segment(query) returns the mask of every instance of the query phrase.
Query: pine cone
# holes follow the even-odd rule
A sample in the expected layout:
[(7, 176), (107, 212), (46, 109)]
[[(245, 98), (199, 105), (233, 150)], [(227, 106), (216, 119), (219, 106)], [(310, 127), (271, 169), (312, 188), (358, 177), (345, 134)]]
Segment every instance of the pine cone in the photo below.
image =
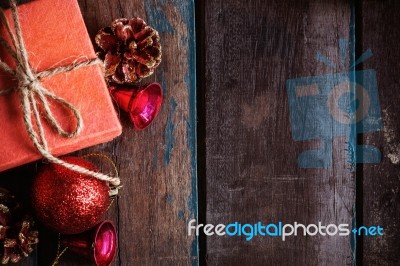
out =
[(160, 38), (158, 32), (154, 29), (146, 24), (142, 19), (138, 18), (127, 19), (123, 18), (114, 21), (110, 27), (106, 27), (100, 30), (94, 39), (98, 46), (97, 51), (97, 56), (105, 62), (105, 76), (107, 81), (113, 83), (121, 84), (138, 82), (142, 78), (150, 76), (161, 61), (161, 51)]
[(0, 188), (0, 262), (3, 264), (8, 264), (9, 262), (16, 263), (20, 261), (23, 257), (27, 257), (33, 250), (32, 245), (39, 243), (38, 242), (38, 231), (33, 229), (34, 223), (32, 217), (24, 212), (24, 211), (15, 199), (7, 190)]

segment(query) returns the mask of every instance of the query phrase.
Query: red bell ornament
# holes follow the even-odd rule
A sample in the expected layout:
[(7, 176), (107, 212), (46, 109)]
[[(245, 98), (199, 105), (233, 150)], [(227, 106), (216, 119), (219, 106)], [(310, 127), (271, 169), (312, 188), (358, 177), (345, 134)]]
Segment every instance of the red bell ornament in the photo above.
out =
[(162, 86), (158, 83), (150, 83), (138, 88), (121, 87), (117, 87), (111, 86), (109, 89), (112, 96), (120, 108), (128, 113), (131, 121), (136, 129), (140, 130), (144, 129), (149, 126), (154, 119), (157, 115), (161, 106), (163, 97), (162, 92)]
[(106, 220), (93, 228), (83, 233), (76, 235), (61, 235), (60, 240), (62, 246), (67, 247), (71, 251), (88, 259), (95, 263), (98, 266), (109, 266), (113, 260), (115, 256), (117, 248), (117, 237), (116, 230), (112, 222), (108, 220)]

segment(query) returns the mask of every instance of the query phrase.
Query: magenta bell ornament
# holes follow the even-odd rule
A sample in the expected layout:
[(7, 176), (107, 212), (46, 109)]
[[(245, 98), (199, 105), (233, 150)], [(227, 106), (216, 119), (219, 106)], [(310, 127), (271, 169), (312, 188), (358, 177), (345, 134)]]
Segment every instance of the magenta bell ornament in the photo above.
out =
[(119, 87), (111, 86), (109, 89), (112, 96), (115, 101), (120, 108), (128, 113), (131, 121), (134, 125), (136, 129), (142, 130), (149, 126), (154, 119), (157, 115), (161, 105), (163, 96), (162, 95), (162, 86), (158, 83), (150, 83), (138, 88), (123, 87)]
[(60, 240), (62, 246), (66, 247), (70, 250), (75, 253), (83, 256), (87, 258), (93, 262), (98, 266), (109, 266), (114, 258), (116, 253), (117, 247), (117, 237), (116, 230), (112, 222), (107, 220), (99, 224), (93, 228), (83, 233), (74, 235), (61, 235)]

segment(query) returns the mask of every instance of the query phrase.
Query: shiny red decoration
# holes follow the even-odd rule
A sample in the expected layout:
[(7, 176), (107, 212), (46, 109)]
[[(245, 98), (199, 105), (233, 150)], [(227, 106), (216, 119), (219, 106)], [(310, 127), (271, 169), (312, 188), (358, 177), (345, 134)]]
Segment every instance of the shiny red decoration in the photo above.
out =
[[(64, 234), (76, 234), (84, 232), (98, 223), (103, 217), (110, 203), (109, 192), (109, 187), (106, 182), (98, 180), (93, 177), (75, 172), (57, 164), (46, 164), (40, 171), (34, 181), (32, 192), (32, 203), (35, 214), (40, 222), (47, 227), (57, 232)], [(97, 171), (96, 167), (91, 163), (81, 158), (75, 157), (63, 157), (64, 161), (84, 167), (90, 170)]]
[(129, 113), (130, 120), (134, 124), (135, 128), (140, 130), (144, 129), (149, 126), (154, 119), (157, 115), (159, 111), (162, 101), (162, 86), (158, 83), (150, 83), (139, 88), (119, 87), (110, 86), (110, 92), (117, 104), (120, 108)]
[(110, 265), (112, 261), (115, 256), (117, 248), (117, 237), (116, 230), (112, 222), (108, 220), (106, 220), (93, 228), (81, 234), (75, 235), (61, 235), (61, 244), (66, 247), (71, 251), (87, 258), (93, 262), (98, 266), (106, 266)]

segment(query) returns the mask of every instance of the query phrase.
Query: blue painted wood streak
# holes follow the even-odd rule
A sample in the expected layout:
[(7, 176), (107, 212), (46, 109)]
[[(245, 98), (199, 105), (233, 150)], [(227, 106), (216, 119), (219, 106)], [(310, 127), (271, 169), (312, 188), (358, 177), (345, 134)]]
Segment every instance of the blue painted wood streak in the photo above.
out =
[[(191, 153), (191, 174), (192, 178), (191, 187), (191, 192), (188, 199), (188, 207), (190, 214), (188, 220), (193, 219), (197, 220), (198, 214), (197, 173), (197, 129), (196, 125), (197, 121), (196, 100), (196, 47), (195, 24), (195, 8), (193, 0), (186, 1), (178, 0), (172, 0), (175, 6), (178, 10), (187, 26), (188, 34), (187, 38), (188, 50), (188, 63), (187, 61), (188, 71), (186, 74), (185, 79), (187, 85), (189, 98), (189, 118), (187, 122), (187, 132), (188, 146)], [(195, 237), (192, 242), (191, 252), (192, 262), (192, 266), (199, 265), (199, 254), (198, 237)]]
[[(188, 205), (189, 214), (187, 219), (197, 219), (198, 215), (197, 175), (197, 130), (196, 125), (197, 121), (196, 108), (196, 52), (195, 19), (195, 6), (193, 0), (173, 0), (169, 1), (163, 0), (144, 0), (147, 19), (148, 23), (158, 30), (161, 33), (173, 33), (174, 30), (171, 24), (167, 19), (162, 9), (163, 5), (172, 3), (179, 13), (187, 27), (187, 36), (181, 40), (188, 47), (187, 56), (188, 54), (187, 63), (188, 69), (185, 77), (185, 81), (187, 85), (189, 106), (189, 116), (186, 122), (187, 126), (187, 133), (188, 147), (190, 152), (191, 168), (191, 189), (189, 197), (187, 201)], [(168, 140), (167, 151), (164, 158), (164, 164), (169, 162), (172, 148), (171, 143), (173, 136), (172, 114), (170, 113), (167, 123), (165, 135)], [(194, 237), (191, 247), (191, 255), (192, 265), (199, 265), (199, 256), (198, 237)], [(165, 83), (162, 83), (164, 92), (165, 92)], [(173, 107), (173, 102), (171, 102), (170, 107)], [(178, 218), (183, 214), (178, 213)]]
[(170, 194), (168, 194), (166, 199), (168, 204), (171, 205), (172, 205), (174, 200), (172, 195)]
[(167, 19), (165, 14), (162, 9), (163, 5), (165, 5), (165, 1), (161, 0), (144, 0), (144, 5), (148, 24), (152, 26), (154, 28), (159, 32), (166, 33), (170, 33), (174, 32), (174, 30), (172, 26), (168, 20)]
[(174, 132), (175, 126), (172, 121), (175, 110), (176, 110), (177, 104), (174, 98), (171, 98), (170, 103), (170, 112), (167, 119), (167, 123), (165, 129), (165, 134), (164, 132), (165, 138), (165, 146), (166, 146), (165, 150), (164, 161), (164, 165), (169, 165), (171, 158), (172, 148), (173, 150), (175, 140), (174, 137)]
[(184, 218), (184, 211), (182, 210), (181, 209), (178, 213), (177, 217), (180, 221), (181, 220)]
[(164, 75), (164, 72), (162, 72), (161, 75), (161, 81), (162, 91), (163, 95), (166, 95), (166, 91), (167, 87), (166, 82)]

